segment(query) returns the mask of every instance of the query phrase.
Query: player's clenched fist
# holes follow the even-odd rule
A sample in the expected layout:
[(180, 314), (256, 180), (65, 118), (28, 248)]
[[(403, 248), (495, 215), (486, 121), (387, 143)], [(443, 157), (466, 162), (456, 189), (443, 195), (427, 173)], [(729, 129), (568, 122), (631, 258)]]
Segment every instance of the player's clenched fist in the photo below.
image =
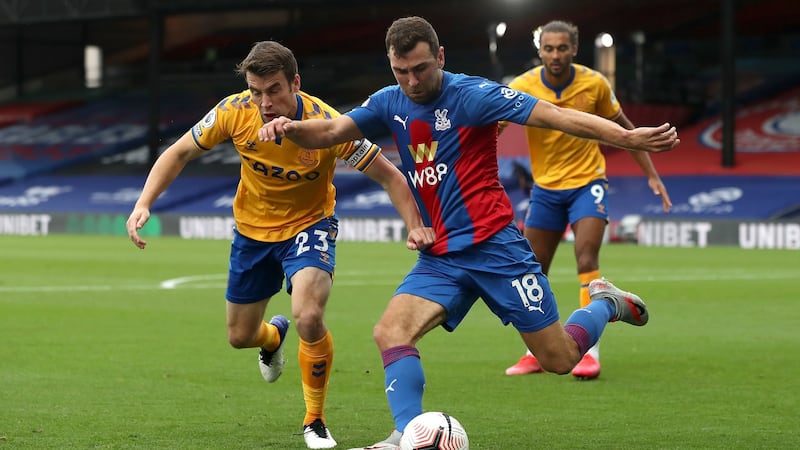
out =
[(432, 245), (436, 237), (434, 229), (431, 227), (420, 227), (409, 231), (407, 239), (407, 248), (410, 250), (422, 250)]

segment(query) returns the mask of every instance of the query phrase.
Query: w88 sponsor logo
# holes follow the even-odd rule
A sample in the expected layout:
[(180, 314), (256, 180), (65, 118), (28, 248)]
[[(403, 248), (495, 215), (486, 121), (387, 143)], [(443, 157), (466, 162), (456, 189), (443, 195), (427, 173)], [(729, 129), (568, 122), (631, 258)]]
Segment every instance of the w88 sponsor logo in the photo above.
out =
[(436, 186), (448, 172), (448, 166), (442, 162), (434, 166), (428, 166), (413, 172), (408, 172), (409, 179), (414, 187), (418, 188), (422, 188), (426, 186)]
[[(445, 163), (438, 163), (440, 164), (431, 165), (418, 169), (413, 172), (408, 171), (408, 178), (415, 187), (420, 188), (427, 186), (435, 186), (440, 182), (449, 169)], [(430, 145), (424, 143), (420, 143), (415, 146), (408, 144), (408, 149), (413, 158), (415, 163), (433, 163), (438, 149), (438, 141), (432, 141)]]

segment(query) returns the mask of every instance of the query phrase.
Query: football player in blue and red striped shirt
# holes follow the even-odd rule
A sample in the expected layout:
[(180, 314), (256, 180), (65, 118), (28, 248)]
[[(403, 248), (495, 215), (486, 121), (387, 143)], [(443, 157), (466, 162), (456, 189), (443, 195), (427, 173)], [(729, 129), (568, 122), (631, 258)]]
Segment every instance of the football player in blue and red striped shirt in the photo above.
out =
[(360, 106), (342, 116), (328, 120), (294, 120), (278, 117), (262, 127), (258, 137), (268, 142), (286, 136), (307, 148), (323, 147), (367, 136), (378, 137), (391, 132), (401, 155), (403, 171), (415, 197), (424, 220), (437, 233), (433, 245), (421, 250), (417, 262), (397, 289), (373, 332), (385, 367), (385, 391), (394, 420), (394, 430), (388, 438), (366, 449), (398, 449), (403, 429), (413, 417), (423, 412), (422, 401), (425, 378), (416, 344), (427, 332), (440, 325), (450, 332), (456, 328), (479, 297), (504, 324), (512, 324), (546, 371), (567, 375), (585, 353), (598, 340), (608, 322), (620, 320), (641, 326), (649, 320), (644, 303), (635, 295), (618, 289), (604, 279), (593, 280), (589, 288), (593, 302), (573, 313), (562, 327), (552, 290), (530, 246), (514, 222), (513, 208), (498, 178), (497, 149), (498, 120), (555, 129), (584, 138), (597, 139), (627, 149), (653, 152), (670, 150), (679, 143), (676, 130), (668, 124), (656, 127), (627, 130), (612, 121), (579, 111), (564, 109), (486, 79), (443, 71), (445, 53), (431, 24), (421, 17), (408, 17), (396, 20), (386, 32), (386, 50), (397, 84), (375, 92)]

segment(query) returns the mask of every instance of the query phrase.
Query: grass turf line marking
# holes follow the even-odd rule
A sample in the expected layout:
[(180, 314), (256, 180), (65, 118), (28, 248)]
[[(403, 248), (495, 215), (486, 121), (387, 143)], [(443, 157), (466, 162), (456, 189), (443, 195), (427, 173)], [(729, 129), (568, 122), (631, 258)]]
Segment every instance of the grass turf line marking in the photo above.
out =
[(167, 280), (161, 282), (160, 287), (164, 289), (173, 289), (184, 284), (193, 282), (194, 281), (202, 281), (222, 279), (227, 279), (227, 274), (214, 274), (212, 275), (200, 275), (180, 277)]
[[(199, 281), (225, 280), (228, 274), (211, 274), (180, 277), (166, 280), (156, 284), (124, 285), (77, 285), (55, 286), (0, 286), (0, 293), (7, 292), (23, 293), (28, 292), (71, 292), (94, 291), (131, 290), (201, 289), (225, 288), (225, 283), (194, 283)], [(625, 277), (614, 279), (622, 283), (633, 282), (709, 282), (743, 280), (774, 280), (795, 279), (797, 273), (791, 272), (772, 272), (767, 274), (743, 273), (731, 273), (720, 275), (713, 274), (658, 276), (658, 275)], [(367, 276), (368, 282), (363, 278), (367, 273), (338, 273), (333, 286), (375, 286), (396, 285), (403, 279), (400, 274), (396, 278), (382, 280)], [(562, 276), (558, 275), (549, 277), (550, 282), (561, 283), (575, 280), (572, 276)], [(387, 273), (382, 273), (378, 275), (387, 275)]]
[[(149, 290), (153, 291), (175, 289), (225, 289), (226, 285), (225, 281), (210, 283), (205, 281), (218, 280), (223, 280), (227, 279), (227, 274), (218, 274), (216, 275), (204, 275), (181, 277), (163, 281), (157, 284), (125, 285), (73, 285), (51, 286), (0, 286), (0, 293), (32, 293), (55, 292), (90, 292), (124, 290), (134, 291), (139, 290)], [(334, 286), (396, 286), (402, 279), (381, 280), (372, 278), (367, 281), (352, 280), (344, 281), (338, 279), (334, 282)], [(204, 283), (196, 283), (201, 280)]]

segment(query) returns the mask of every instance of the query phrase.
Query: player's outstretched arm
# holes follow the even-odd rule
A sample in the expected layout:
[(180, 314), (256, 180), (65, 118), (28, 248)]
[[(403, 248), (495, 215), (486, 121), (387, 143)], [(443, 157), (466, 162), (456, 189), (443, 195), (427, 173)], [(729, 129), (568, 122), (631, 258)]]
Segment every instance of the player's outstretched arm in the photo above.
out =
[(667, 213), (670, 211), (672, 204), (666, 187), (655, 168), (655, 167), (649, 154), (644, 152), (628, 150), (628, 152), (632, 158), (639, 166), (648, 179), (648, 185), (654, 195), (661, 197), (663, 213)]
[(134, 207), (134, 209), (127, 220), (126, 225), (128, 235), (132, 242), (140, 249), (144, 249), (147, 243), (139, 236), (138, 231), (148, 222), (150, 215), (149, 208), (143, 207)]
[(259, 140), (264, 141), (273, 141), (278, 138), (286, 137), (302, 147), (313, 149), (325, 148), (364, 137), (357, 125), (350, 117), (344, 115), (329, 119), (318, 119), (292, 120), (286, 117), (278, 117), (263, 125), (258, 132)]
[[(660, 177), (653, 163), (649, 153), (639, 151), (627, 150), (628, 153), (641, 169), (648, 179), (648, 186), (656, 196), (660, 196), (662, 201), (662, 208), (664, 213), (668, 213), (672, 205), (667, 189)], [(621, 109), (619, 113), (613, 120), (625, 129), (633, 130), (635, 126), (629, 119)]]
[(384, 156), (380, 155), (364, 173), (386, 190), (394, 206), (402, 218), (408, 231), (407, 246), (410, 250), (421, 250), (433, 244), (435, 237), (435, 233), (432, 227), (425, 227), (413, 195), (403, 174)]
[(670, 198), (666, 187), (660, 177), (654, 178), (648, 178), (648, 185), (653, 192), (655, 196), (660, 196), (662, 201), (662, 208), (664, 213), (668, 213), (671, 209), (672, 203)]
[(661, 197), (663, 213), (667, 213), (670, 211), (672, 204), (666, 187), (655, 168), (655, 167), (649, 154), (639, 151), (628, 150), (628, 152), (632, 158), (639, 166), (647, 177), (649, 187), (652, 191), (654, 195)]
[(625, 149), (656, 153), (671, 150), (680, 143), (676, 129), (667, 123), (657, 127), (639, 127), (628, 131), (613, 121), (580, 111), (559, 107), (543, 100), (539, 100), (530, 115), (526, 125), (559, 130), (578, 137), (598, 140), (608, 144)]
[(148, 222), (150, 215), (150, 209), (155, 201), (174, 180), (190, 160), (200, 155), (201, 151), (194, 146), (191, 132), (187, 132), (160, 155), (151, 169), (141, 193), (134, 206), (133, 210), (126, 223), (127, 232), (132, 242), (141, 249), (145, 249), (146, 241), (139, 236), (138, 231)]

